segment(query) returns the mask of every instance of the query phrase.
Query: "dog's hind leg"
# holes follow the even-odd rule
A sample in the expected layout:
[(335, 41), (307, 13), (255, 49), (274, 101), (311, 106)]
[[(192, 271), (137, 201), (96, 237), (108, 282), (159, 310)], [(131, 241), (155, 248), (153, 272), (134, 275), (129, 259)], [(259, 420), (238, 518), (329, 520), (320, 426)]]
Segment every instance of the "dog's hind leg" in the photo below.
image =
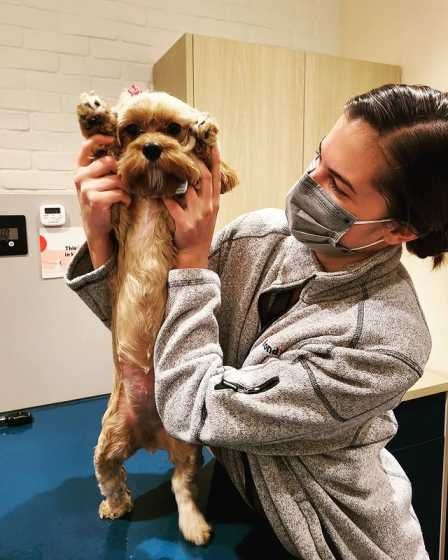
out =
[(124, 515), (133, 509), (133, 501), (127, 483), (126, 473), (123, 462), (135, 452), (136, 448), (132, 443), (132, 435), (118, 412), (107, 415), (106, 411), (102, 430), (95, 450), (94, 457), (95, 472), (100, 490), (105, 499), (100, 503), (99, 514), (101, 518), (115, 519)]
[(172, 487), (178, 507), (179, 517), (179, 527), (185, 539), (197, 545), (201, 545), (205, 544), (210, 540), (211, 528), (200, 511), (196, 502), (197, 496), (197, 488), (196, 477), (202, 462), (201, 448), (200, 447), (189, 444), (170, 438), (169, 449), (171, 459), (175, 465), (175, 469), (171, 481)]

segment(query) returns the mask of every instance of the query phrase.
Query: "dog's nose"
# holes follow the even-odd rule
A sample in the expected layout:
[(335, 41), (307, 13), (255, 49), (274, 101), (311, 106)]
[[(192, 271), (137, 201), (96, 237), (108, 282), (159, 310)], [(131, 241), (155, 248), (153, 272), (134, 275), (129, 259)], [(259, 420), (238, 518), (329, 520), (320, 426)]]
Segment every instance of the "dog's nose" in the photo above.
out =
[(160, 156), (162, 149), (159, 145), (152, 143), (148, 143), (143, 146), (143, 152), (146, 158), (152, 161), (153, 161), (157, 160)]

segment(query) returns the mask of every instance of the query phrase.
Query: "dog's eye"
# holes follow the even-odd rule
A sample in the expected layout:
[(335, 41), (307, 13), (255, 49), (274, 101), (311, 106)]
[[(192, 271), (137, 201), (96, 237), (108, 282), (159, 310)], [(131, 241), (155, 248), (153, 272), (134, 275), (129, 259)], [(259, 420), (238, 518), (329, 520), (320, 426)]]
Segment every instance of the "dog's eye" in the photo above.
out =
[(176, 136), (181, 132), (182, 128), (180, 124), (173, 122), (174, 123), (170, 123), (167, 128), (166, 131), (169, 135)]
[(135, 124), (129, 124), (124, 128), (124, 132), (131, 137), (135, 138), (136, 137), (140, 134), (140, 128)]

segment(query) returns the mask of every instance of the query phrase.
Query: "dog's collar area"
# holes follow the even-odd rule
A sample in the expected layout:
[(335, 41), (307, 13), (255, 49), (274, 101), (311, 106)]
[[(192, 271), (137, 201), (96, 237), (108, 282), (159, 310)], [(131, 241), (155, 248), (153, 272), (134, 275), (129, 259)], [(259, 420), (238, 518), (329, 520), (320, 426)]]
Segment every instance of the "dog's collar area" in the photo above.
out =
[(187, 190), (188, 186), (188, 181), (186, 180), (178, 186), (174, 194), (176, 196), (185, 194)]

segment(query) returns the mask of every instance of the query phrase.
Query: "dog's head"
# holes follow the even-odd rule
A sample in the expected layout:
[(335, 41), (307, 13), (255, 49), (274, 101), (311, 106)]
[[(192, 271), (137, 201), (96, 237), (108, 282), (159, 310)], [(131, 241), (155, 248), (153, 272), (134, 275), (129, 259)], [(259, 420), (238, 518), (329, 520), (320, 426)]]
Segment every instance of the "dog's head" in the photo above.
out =
[[(200, 112), (178, 99), (164, 92), (125, 90), (112, 110), (116, 117), (116, 137), (120, 153), (117, 171), (134, 195), (148, 197), (171, 196), (185, 192), (187, 184), (195, 185), (199, 181), (200, 173), (195, 157), (203, 160), (207, 167), (211, 169), (211, 148), (217, 143), (218, 127), (208, 114)], [(221, 193), (230, 190), (237, 184), (237, 175), (222, 161), (221, 166)]]

